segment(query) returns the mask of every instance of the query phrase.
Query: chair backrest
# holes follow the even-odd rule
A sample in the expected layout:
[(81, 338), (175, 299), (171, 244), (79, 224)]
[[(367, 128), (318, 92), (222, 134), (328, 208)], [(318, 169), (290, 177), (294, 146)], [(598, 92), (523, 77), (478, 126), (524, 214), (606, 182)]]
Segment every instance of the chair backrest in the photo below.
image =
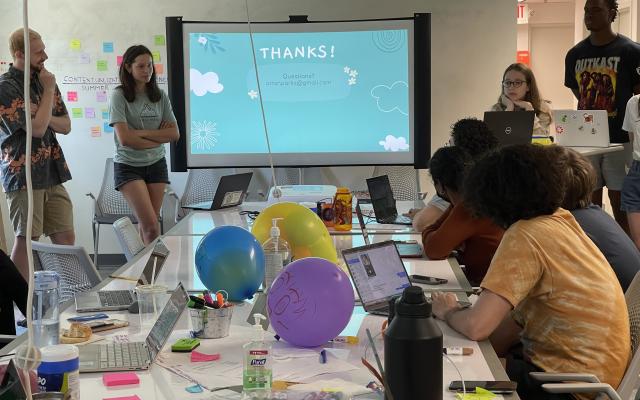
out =
[(300, 175), (300, 171), (298, 168), (283, 167), (279, 168), (275, 168), (275, 173), (276, 181), (277, 185), (297, 185), (301, 184)]
[(113, 222), (113, 227), (126, 258), (128, 262), (145, 247), (143, 242), (136, 228), (128, 217), (123, 217)]
[(640, 345), (640, 273), (637, 273), (625, 293), (625, 298), (627, 305), (629, 317), (632, 349), (632, 359), (628, 366), (624, 376), (617, 390), (621, 398), (625, 400), (632, 398), (633, 392), (637, 390), (639, 385), (640, 365), (640, 351), (637, 350)]
[(373, 177), (384, 175), (388, 176), (389, 180), (395, 199), (402, 201), (409, 200), (413, 201), (419, 199), (418, 175), (418, 171), (411, 166), (375, 166), (373, 173)]
[(184, 191), (180, 199), (180, 208), (176, 217), (177, 220), (182, 219), (190, 210), (182, 208), (183, 206), (210, 200), (212, 201), (216, 192), (220, 180), (222, 176), (235, 174), (237, 172), (232, 168), (227, 168), (223, 169), (190, 169), (188, 175)]
[(96, 214), (105, 215), (133, 215), (133, 212), (128, 203), (120, 191), (115, 189), (114, 178), (114, 173), (113, 158), (106, 158), (104, 174), (101, 187), (97, 199), (97, 205)]
[(79, 246), (73, 246), (49, 244), (32, 241), (32, 246), (34, 257), (37, 257), (39, 266), (44, 270), (56, 271), (60, 277), (60, 302), (72, 299), (75, 293), (84, 292), (89, 290), (101, 282), (101, 277), (83, 247)]

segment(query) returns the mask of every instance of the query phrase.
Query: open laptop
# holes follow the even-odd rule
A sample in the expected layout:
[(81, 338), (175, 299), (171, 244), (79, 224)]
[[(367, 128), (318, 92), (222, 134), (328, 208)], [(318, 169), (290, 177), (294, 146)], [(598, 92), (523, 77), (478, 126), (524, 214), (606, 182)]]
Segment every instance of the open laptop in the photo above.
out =
[(389, 224), (412, 225), (412, 220), (405, 216), (399, 215), (396, 206), (396, 201), (393, 196), (393, 192), (387, 175), (377, 176), (366, 180), (375, 215), (376, 221), (381, 224)]
[(241, 205), (246, 195), (247, 191), (253, 174), (253, 172), (222, 176), (220, 180), (213, 199), (183, 206), (183, 208), (201, 210), (215, 210)]
[[(408, 258), (423, 258), (423, 250), (420, 244), (415, 241), (397, 241), (393, 240), (396, 246), (401, 257)], [(368, 203), (368, 200), (358, 200), (355, 209), (359, 225), (361, 229), (365, 244), (370, 245), (371, 244), (369, 239), (368, 232), (360, 205), (362, 203)]]
[(531, 143), (532, 139), (535, 111), (489, 111), (484, 113), (484, 121), (497, 139), (500, 146), (504, 146), (516, 144), (524, 144)]
[[(76, 312), (110, 311), (125, 310), (129, 308), (135, 300), (135, 294), (133, 290), (103, 290), (80, 293), (75, 294)], [(142, 273), (139, 278), (136, 285), (143, 285), (151, 283), (154, 269), (155, 267), (155, 277), (158, 276), (169, 254), (169, 250), (162, 241), (158, 239), (144, 268)]]
[(179, 283), (146, 338), (145, 342), (140, 342), (97, 344), (88, 345), (79, 347), (80, 372), (100, 372), (134, 370), (146, 370), (155, 359), (171, 334), (176, 323), (185, 309), (189, 297), (182, 284)]
[(553, 110), (553, 116), (555, 124), (556, 143), (563, 146), (580, 147), (608, 147), (610, 143), (608, 119), (607, 111), (603, 110)]
[(402, 294), (403, 290), (411, 284), (407, 272), (393, 240), (343, 250), (342, 254), (365, 311), (373, 314), (388, 315), (388, 303), (391, 298)]

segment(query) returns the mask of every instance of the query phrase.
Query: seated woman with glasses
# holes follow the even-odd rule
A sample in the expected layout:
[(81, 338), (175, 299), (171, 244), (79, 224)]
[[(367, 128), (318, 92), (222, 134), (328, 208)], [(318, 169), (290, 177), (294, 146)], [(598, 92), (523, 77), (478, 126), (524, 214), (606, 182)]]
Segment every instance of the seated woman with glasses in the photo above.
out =
[(549, 128), (552, 121), (551, 111), (546, 102), (541, 97), (532, 70), (524, 64), (519, 63), (515, 63), (508, 66), (503, 75), (502, 86), (502, 91), (497, 103), (491, 107), (491, 111), (535, 111), (535, 115), (533, 131), (533, 136), (549, 136)]

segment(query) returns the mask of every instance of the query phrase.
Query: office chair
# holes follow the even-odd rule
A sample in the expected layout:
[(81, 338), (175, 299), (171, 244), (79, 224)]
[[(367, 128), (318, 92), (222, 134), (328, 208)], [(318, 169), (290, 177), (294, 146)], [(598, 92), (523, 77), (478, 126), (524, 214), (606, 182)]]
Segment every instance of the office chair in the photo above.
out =
[(423, 200), (427, 194), (419, 191), (419, 170), (415, 169), (411, 166), (375, 166), (372, 177), (384, 175), (388, 176), (393, 193), (395, 199), (401, 201), (408, 201)]
[(232, 175), (236, 173), (235, 169), (231, 168), (226, 169), (190, 169), (188, 175), (186, 184), (181, 198), (173, 191), (169, 191), (169, 196), (173, 197), (176, 201), (175, 214), (175, 222), (177, 223), (188, 214), (191, 210), (182, 207), (186, 205), (207, 201), (213, 201), (221, 176)]
[(542, 384), (542, 389), (550, 393), (591, 393), (606, 394), (611, 400), (628, 400), (637, 398), (638, 383), (640, 371), (640, 352), (638, 348), (640, 344), (640, 273), (637, 273), (625, 294), (629, 316), (632, 348), (632, 357), (621, 382), (616, 391), (608, 383), (601, 383), (596, 376), (588, 373), (554, 373), (534, 372), (530, 373), (531, 377), (541, 382), (550, 382)]
[(88, 291), (102, 281), (97, 270), (89, 257), (83, 247), (79, 246), (60, 245), (43, 243), (32, 240), (32, 247), (34, 255), (34, 264), (38, 266), (43, 270), (54, 271), (58, 273), (60, 277), (60, 303), (73, 298), (75, 293)]
[(127, 261), (131, 260), (134, 256), (144, 249), (144, 244), (137, 230), (128, 217), (123, 217), (113, 222), (113, 227)]

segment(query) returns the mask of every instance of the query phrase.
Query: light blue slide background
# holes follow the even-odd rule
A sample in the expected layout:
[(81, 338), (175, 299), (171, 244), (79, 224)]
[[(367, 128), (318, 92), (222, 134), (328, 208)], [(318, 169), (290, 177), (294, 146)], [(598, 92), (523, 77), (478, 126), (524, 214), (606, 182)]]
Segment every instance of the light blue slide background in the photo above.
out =
[[(407, 34), (406, 30), (292, 33), (254, 33), (254, 39), (266, 118), (273, 153), (362, 152), (385, 152), (385, 148), (380, 143), (388, 135), (404, 138), (409, 143), (408, 90), (409, 76)], [(191, 154), (218, 154), (265, 153), (267, 149), (260, 109), (250, 43), (248, 33), (190, 33), (190, 67), (202, 73), (215, 72), (224, 88), (221, 92), (197, 96), (190, 90)], [(325, 45), (326, 58), (298, 57), (292, 59), (283, 57), (287, 46), (295, 56), (295, 47), (313, 47), (316, 55), (322, 54), (317, 48)], [(280, 49), (281, 58), (271, 58), (271, 48)], [(208, 135), (210, 140), (194, 140), (194, 135)], [(302, 74), (303, 78), (284, 78), (283, 74), (291, 75)], [(358, 72), (354, 77), (345, 71), (345, 67)], [(265, 55), (261, 48), (268, 48)], [(253, 91), (254, 99), (248, 94)]]

